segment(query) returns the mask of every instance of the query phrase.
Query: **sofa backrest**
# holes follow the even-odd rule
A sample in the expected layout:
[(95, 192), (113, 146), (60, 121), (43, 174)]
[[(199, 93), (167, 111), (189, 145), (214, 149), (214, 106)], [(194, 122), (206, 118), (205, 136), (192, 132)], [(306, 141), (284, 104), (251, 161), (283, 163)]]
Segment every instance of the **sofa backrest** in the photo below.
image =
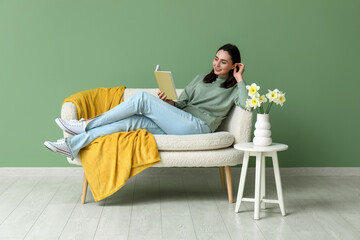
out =
[[(234, 106), (227, 117), (222, 123), (216, 131), (227, 131), (233, 134), (235, 141), (234, 143), (249, 142), (251, 134), (252, 126), (252, 121), (253, 113), (246, 111), (240, 107)], [(125, 100), (132, 96), (139, 91), (147, 92), (157, 97), (158, 88), (126, 88), (124, 94), (124, 100)], [(177, 89), (178, 97), (184, 89)]]

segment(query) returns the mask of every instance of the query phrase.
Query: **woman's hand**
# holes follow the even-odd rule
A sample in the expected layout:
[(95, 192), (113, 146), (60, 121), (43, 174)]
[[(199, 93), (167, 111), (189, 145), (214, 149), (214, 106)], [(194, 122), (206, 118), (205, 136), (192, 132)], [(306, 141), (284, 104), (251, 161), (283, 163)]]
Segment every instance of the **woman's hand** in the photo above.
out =
[(175, 105), (173, 100), (167, 99), (167, 95), (163, 92), (161, 91), (160, 90), (157, 94), (160, 99), (164, 101), (173, 106)]
[(234, 76), (237, 82), (243, 81), (243, 77), (242, 76), (245, 70), (245, 65), (242, 63), (235, 63), (235, 67), (233, 73)]

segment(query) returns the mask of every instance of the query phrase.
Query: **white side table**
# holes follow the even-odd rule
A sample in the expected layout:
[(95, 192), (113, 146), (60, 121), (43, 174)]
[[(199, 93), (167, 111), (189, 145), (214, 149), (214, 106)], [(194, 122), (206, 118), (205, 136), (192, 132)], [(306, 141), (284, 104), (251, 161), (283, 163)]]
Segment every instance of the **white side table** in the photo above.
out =
[[(275, 203), (279, 204), (282, 216), (286, 215), (283, 197), (281, 181), (278, 162), (277, 152), (286, 150), (288, 147), (287, 145), (283, 144), (274, 143), (268, 146), (256, 146), (251, 142), (247, 143), (234, 144), (234, 148), (245, 152), (243, 160), (238, 192), (236, 203), (235, 212), (239, 212), (241, 202), (245, 201), (250, 202), (254, 202), (254, 219), (259, 219), (259, 213), (260, 207), (264, 209), (266, 208), (265, 203)], [(265, 157), (272, 157), (278, 200), (265, 199)], [(255, 185), (255, 198), (243, 198), (243, 195), (249, 159), (250, 156), (256, 156), (256, 162)]]

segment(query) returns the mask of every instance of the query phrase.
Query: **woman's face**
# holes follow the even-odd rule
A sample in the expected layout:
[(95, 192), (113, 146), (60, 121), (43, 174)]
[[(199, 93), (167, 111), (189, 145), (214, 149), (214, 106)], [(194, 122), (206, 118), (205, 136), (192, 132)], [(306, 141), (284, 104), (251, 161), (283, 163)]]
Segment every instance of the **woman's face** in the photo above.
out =
[(213, 61), (213, 65), (214, 73), (217, 75), (221, 77), (228, 77), (229, 75), (229, 71), (235, 68), (235, 64), (232, 63), (231, 57), (228, 52), (223, 50), (219, 50), (216, 54), (216, 55)]

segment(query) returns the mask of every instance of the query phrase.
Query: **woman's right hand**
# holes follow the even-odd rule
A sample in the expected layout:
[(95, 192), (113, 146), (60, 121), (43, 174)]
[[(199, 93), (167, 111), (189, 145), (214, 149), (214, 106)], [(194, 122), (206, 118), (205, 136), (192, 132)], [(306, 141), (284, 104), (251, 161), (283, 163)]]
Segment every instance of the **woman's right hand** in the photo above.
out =
[(160, 90), (157, 94), (160, 99), (164, 101), (173, 106), (175, 105), (173, 100), (167, 99), (167, 95), (163, 92), (161, 91)]
[(235, 68), (233, 72), (233, 76), (234, 76), (237, 82), (239, 82), (243, 80), (243, 76), (242, 76), (245, 70), (245, 65), (242, 63), (235, 63)]

